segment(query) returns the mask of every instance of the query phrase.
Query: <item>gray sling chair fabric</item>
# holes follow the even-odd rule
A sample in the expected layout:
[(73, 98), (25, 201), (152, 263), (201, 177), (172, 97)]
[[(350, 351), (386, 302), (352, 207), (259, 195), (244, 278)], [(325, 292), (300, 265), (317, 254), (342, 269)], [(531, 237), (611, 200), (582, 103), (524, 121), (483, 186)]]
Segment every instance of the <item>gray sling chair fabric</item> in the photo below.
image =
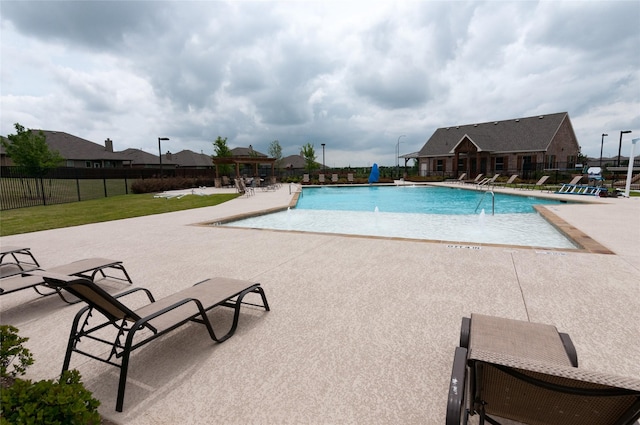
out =
[[(150, 291), (144, 288), (134, 288), (113, 296), (88, 279), (70, 276), (58, 275), (45, 272), (37, 272), (49, 285), (70, 292), (88, 304), (76, 314), (71, 330), (62, 371), (68, 370), (72, 353), (78, 353), (120, 368), (120, 374), (116, 406), (116, 410), (122, 412), (129, 360), (132, 352), (159, 337), (188, 323), (193, 322), (205, 325), (212, 340), (222, 342), (231, 337), (237, 328), (241, 305), (249, 305), (270, 310), (265, 294), (259, 283), (235, 279), (218, 277), (205, 280), (172, 295), (156, 300)], [(217, 336), (206, 313), (218, 306), (234, 309), (234, 316), (230, 330), (222, 336)], [(99, 342), (111, 347), (106, 358), (83, 350), (80, 344), (84, 338)], [(122, 300), (126, 297), (140, 291), (148, 298), (148, 304), (134, 310), (126, 306)], [(258, 294), (263, 304), (254, 304), (244, 301), (244, 297), (251, 293)], [(112, 329), (113, 339), (111, 340), (104, 336), (105, 329)]]
[(471, 318), (464, 318), (461, 330), (460, 345), (455, 351), (453, 367), (449, 388), (446, 425), (466, 424), (470, 415), (479, 415), (481, 423), (500, 424), (503, 420), (516, 421), (521, 424), (632, 425), (640, 416), (640, 380), (630, 377), (624, 377), (590, 371), (578, 368), (577, 354), (569, 336), (558, 332), (554, 326), (473, 314)]
[[(56, 294), (64, 301), (68, 303), (78, 302), (76, 301), (71, 301), (64, 296), (60, 289), (46, 285), (45, 281), (42, 277), (35, 274), (41, 268), (26, 269), (22, 269), (20, 265), (10, 264), (0, 266), (0, 272), (2, 276), (0, 280), (0, 296), (26, 289), (33, 288), (39, 295), (46, 296)], [(86, 278), (93, 281), (98, 273), (104, 278), (109, 278), (133, 283), (128, 274), (121, 261), (114, 260), (103, 258), (87, 258), (59, 266), (46, 269), (48, 272), (63, 275), (72, 275)], [(105, 273), (107, 270), (118, 270), (123, 277)], [(41, 289), (48, 288), (50, 291), (46, 292)], [(9, 267), (14, 267), (14, 270), (8, 270)]]

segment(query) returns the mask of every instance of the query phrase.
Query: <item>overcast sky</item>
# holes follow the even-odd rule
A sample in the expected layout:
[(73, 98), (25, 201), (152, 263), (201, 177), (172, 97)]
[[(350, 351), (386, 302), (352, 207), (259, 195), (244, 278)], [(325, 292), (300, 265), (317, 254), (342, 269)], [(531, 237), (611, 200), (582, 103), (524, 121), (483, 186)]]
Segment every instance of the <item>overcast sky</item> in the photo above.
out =
[(271, 141), (279, 140), (284, 156), (298, 153), (305, 142), (314, 144), (319, 163), (324, 142), (326, 166), (395, 165), (396, 143), (402, 155), (419, 150), (437, 128), (568, 111), (584, 155), (600, 157), (601, 134), (605, 132), (604, 156), (617, 156), (620, 130), (633, 130), (623, 136), (623, 155), (629, 155), (631, 138), (640, 137), (640, 1), (510, 2), (414, 1), (410, 2), (304, 1), (191, 1), (71, 1), (4, 1), (0, 2), (1, 28), (1, 135), (13, 134), (16, 121), (28, 128), (66, 132), (101, 144), (110, 137), (116, 150), (139, 148), (158, 155), (157, 137), (170, 137), (161, 148), (175, 152), (186, 149), (213, 155), (213, 142), (218, 136), (227, 137), (230, 148), (250, 146), (266, 154)]

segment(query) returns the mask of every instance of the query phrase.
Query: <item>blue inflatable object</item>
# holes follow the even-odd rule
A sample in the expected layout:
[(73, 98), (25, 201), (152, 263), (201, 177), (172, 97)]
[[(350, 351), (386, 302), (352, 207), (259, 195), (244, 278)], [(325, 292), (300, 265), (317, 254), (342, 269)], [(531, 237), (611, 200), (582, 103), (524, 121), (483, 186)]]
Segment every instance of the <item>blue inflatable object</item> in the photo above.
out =
[(379, 179), (379, 174), (378, 165), (375, 163), (374, 162), (368, 181), (370, 183), (377, 183)]

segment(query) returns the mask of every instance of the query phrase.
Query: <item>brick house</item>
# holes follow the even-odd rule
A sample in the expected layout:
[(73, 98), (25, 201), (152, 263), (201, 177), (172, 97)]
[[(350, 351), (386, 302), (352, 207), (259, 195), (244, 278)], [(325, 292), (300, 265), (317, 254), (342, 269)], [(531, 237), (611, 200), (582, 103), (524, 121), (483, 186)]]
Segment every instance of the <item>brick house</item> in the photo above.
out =
[(480, 173), (491, 175), (496, 173), (505, 174), (517, 174), (524, 178), (531, 178), (538, 170), (571, 170), (575, 168), (580, 148), (567, 112), (498, 121), (445, 127), (437, 129), (425, 144), (422, 149), (411, 157), (417, 159), (420, 176), (430, 176), (437, 175), (455, 177), (467, 172), (467, 177), (473, 177)]
[[(104, 146), (79, 137), (63, 132), (43, 130), (30, 130), (36, 133), (42, 131), (45, 137), (46, 142), (50, 150), (57, 151), (64, 160), (61, 166), (79, 168), (120, 168), (131, 165), (128, 156), (113, 151), (113, 142), (109, 139), (106, 140)], [(2, 166), (8, 166), (14, 165), (12, 159), (7, 156), (3, 148), (1, 152), (2, 156)]]

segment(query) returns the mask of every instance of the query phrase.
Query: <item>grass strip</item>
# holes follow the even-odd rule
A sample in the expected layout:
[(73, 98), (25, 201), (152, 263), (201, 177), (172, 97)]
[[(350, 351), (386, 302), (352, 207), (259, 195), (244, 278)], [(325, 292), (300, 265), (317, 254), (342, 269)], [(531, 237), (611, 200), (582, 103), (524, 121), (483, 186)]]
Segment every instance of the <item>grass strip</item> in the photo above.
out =
[(239, 194), (219, 194), (203, 196), (188, 195), (181, 198), (154, 198), (152, 194), (130, 194), (85, 201), (54, 205), (30, 207), (4, 211), (0, 212), (0, 236), (5, 236), (80, 225), (171, 212), (217, 205), (226, 202), (239, 196)]

